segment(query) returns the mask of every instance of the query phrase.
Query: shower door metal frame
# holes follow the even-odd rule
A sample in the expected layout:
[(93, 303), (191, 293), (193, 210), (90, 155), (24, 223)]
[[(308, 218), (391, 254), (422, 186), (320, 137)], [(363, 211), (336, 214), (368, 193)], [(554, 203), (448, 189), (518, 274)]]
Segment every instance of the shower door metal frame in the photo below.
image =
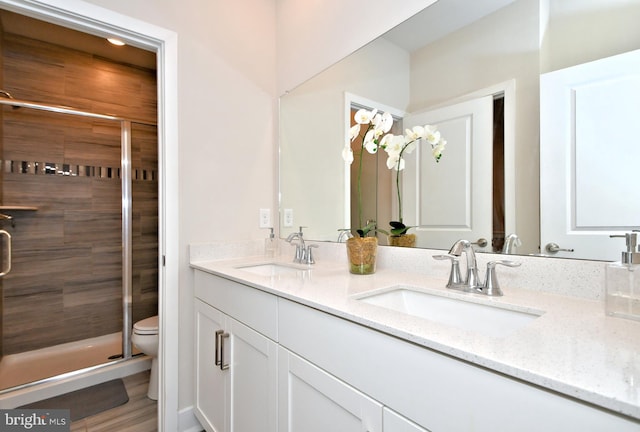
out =
[(132, 210), (132, 178), (131, 155), (131, 127), (133, 123), (153, 126), (157, 126), (157, 124), (141, 120), (137, 120), (116, 116), (89, 112), (63, 106), (37, 103), (11, 98), (0, 98), (0, 105), (29, 108), (38, 110), (104, 120), (108, 120), (120, 122), (121, 128), (121, 175), (122, 197), (122, 304), (123, 315), (122, 336), (122, 359), (128, 359), (132, 357), (131, 339), (132, 335)]

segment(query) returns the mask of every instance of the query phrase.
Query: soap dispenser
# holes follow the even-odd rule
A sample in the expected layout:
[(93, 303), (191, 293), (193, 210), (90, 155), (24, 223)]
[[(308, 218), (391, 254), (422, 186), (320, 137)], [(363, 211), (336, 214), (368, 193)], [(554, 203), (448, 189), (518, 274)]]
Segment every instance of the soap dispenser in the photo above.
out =
[(274, 233), (274, 228), (269, 227), (270, 232), (269, 236), (265, 240), (265, 247), (264, 251), (265, 257), (272, 258), (278, 256), (277, 249), (278, 243)]
[(608, 315), (636, 320), (640, 321), (640, 253), (638, 250), (638, 233), (636, 231), (622, 235), (613, 235), (609, 237), (624, 237), (626, 240), (626, 251), (622, 251), (621, 261), (608, 264), (605, 271), (606, 287), (605, 310)]

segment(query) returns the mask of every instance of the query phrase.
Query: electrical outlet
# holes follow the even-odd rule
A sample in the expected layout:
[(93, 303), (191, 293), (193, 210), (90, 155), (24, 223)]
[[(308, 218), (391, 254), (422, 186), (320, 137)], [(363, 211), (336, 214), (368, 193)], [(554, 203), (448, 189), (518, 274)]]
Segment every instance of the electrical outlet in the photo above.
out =
[(291, 209), (284, 209), (284, 219), (283, 223), (284, 227), (293, 227), (293, 210)]
[(271, 218), (270, 209), (260, 209), (259, 214), (259, 227), (262, 228), (267, 228), (272, 227), (271, 222)]

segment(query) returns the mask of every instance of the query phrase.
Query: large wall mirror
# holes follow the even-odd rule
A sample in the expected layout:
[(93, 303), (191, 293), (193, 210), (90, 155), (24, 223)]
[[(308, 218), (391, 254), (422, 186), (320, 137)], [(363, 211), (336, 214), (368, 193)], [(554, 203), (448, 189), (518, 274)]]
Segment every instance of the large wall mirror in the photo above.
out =
[[(573, 237), (550, 237), (543, 232), (558, 217), (547, 217), (539, 198), (555, 187), (544, 170), (566, 170), (565, 177), (577, 176), (577, 165), (603, 170), (595, 175), (605, 180), (623, 158), (611, 159), (611, 167), (570, 157), (585, 152), (576, 150), (575, 137), (571, 131), (561, 138), (574, 146), (558, 146), (557, 151), (569, 157), (558, 158), (547, 150), (540, 158), (540, 140), (559, 138), (546, 132), (549, 119), (541, 115), (541, 86), (557, 86), (568, 69), (640, 49), (640, 29), (633, 17), (640, 15), (640, 0), (487, 0), (470, 5), (464, 0), (440, 0), (420, 13), (281, 97), (280, 105), (280, 234), (284, 237), (304, 226), (305, 238), (322, 241), (337, 241), (340, 229), (351, 227), (351, 193), (350, 168), (342, 158), (352, 107), (369, 107), (392, 111), (400, 121), (409, 122), (437, 118), (431, 115), (477, 100), (501, 101), (490, 105), (488, 123), (502, 135), (499, 155), (484, 156), (472, 146), (495, 149), (495, 140), (475, 138), (468, 141), (449, 138), (446, 151), (436, 173), (420, 174), (421, 178), (429, 178), (430, 188), (442, 194), (441, 202), (455, 202), (456, 213), (431, 225), (420, 216), (441, 205), (431, 203), (414, 187), (420, 167), (420, 155), (409, 161), (403, 175), (404, 213), (409, 215), (408, 225), (417, 225), (418, 247), (445, 249), (458, 238), (485, 237), (489, 244), (480, 251), (499, 252), (503, 249), (500, 238), (518, 236), (516, 253), (607, 260), (616, 260), (625, 243), (608, 236), (640, 227), (640, 216), (615, 222), (598, 220), (598, 227), (589, 225), (594, 218), (562, 215), (577, 234)], [(386, 171), (385, 163), (371, 155), (366, 174), (368, 219), (376, 220), (383, 228), (394, 216), (393, 173)], [(596, 205), (581, 205), (589, 194), (589, 183), (579, 183), (566, 194), (552, 197), (562, 208), (584, 208), (591, 214), (599, 211)], [(578, 93), (580, 112), (602, 117), (604, 110), (585, 109), (588, 104), (596, 104), (598, 92), (567, 90), (571, 109)], [(611, 83), (611, 75), (640, 73), (633, 63), (612, 62), (603, 80)], [(584, 232), (597, 232), (600, 247), (584, 249), (578, 240)], [(491, 221), (489, 232), (477, 232), (478, 220)], [(605, 93), (627, 95), (635, 93), (619, 89)], [(614, 213), (633, 213), (622, 204)], [(615, 147), (624, 154), (626, 143)], [(561, 166), (547, 162), (561, 158)], [(459, 180), (458, 190), (448, 189)], [(433, 234), (435, 224), (440, 228), (437, 236)], [(543, 98), (543, 105), (556, 102)], [(636, 82), (626, 75), (622, 81)], [(583, 227), (573, 219), (586, 221)], [(451, 238), (441, 234), (450, 230)]]

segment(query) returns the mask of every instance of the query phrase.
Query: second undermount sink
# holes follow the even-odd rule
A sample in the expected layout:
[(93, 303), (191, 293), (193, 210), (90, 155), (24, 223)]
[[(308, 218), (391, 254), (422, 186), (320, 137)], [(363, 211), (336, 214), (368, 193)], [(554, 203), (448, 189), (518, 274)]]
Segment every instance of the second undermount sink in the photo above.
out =
[(275, 263), (261, 263), (263, 264), (258, 264), (242, 266), (236, 268), (245, 271), (258, 275), (265, 276), (269, 276), (288, 275), (286, 274), (294, 275), (299, 274), (303, 272), (308, 271), (308, 269), (281, 264)]
[(399, 286), (394, 288), (359, 297), (359, 301), (389, 309), (409, 315), (426, 319), (462, 329), (476, 332), (495, 337), (504, 337), (525, 326), (540, 316), (544, 312), (529, 312), (467, 301), (426, 292), (410, 287)]

